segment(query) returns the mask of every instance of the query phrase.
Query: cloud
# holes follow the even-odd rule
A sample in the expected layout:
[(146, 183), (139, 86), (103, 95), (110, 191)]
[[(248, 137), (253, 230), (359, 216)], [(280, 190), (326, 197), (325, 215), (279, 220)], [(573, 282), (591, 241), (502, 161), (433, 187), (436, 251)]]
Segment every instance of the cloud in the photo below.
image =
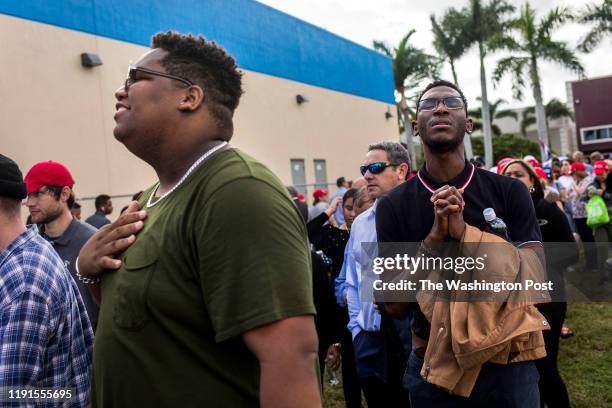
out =
[[(429, 17), (432, 13), (439, 17), (449, 7), (461, 8), (467, 1), (460, 2), (455, 0), (417, 1), (381, 0), (375, 2), (368, 0), (342, 1), (338, 0), (259, 0), (261, 2), (316, 25), (371, 49), (372, 40), (381, 40), (394, 45), (411, 29), (417, 30), (412, 39), (413, 44), (425, 48), (428, 52), (435, 53), (432, 43), (432, 36)], [(475, 98), (480, 95), (479, 61), (475, 47), (457, 62), (458, 80), (473, 107), (476, 103)], [(545, 100), (555, 97), (565, 101), (566, 97), (565, 82), (578, 79), (574, 74), (547, 62), (540, 62), (540, 69), (543, 92)], [(608, 38), (592, 53), (587, 55), (579, 54), (581, 60), (589, 77), (612, 75), (610, 64), (604, 64), (612, 53), (612, 42)], [(523, 101), (512, 100), (511, 77), (506, 77), (495, 88), (489, 80), (488, 85), (488, 93), (491, 100), (502, 98), (507, 100), (512, 107), (519, 107), (534, 104), (530, 89), (525, 89), (525, 97)], [(540, 17), (554, 7), (566, 6), (576, 10), (580, 9), (586, 4), (597, 0), (576, 0), (572, 1), (550, 0), (539, 0), (530, 2)], [(573, 48), (579, 39), (587, 32), (587, 27), (576, 24), (569, 24), (556, 32), (555, 36), (557, 40), (568, 41)], [(497, 60), (505, 54), (499, 53), (486, 58), (485, 67), (489, 79)], [(444, 77), (451, 78), (450, 68), (446, 65), (442, 72)], [(523, 5), (524, 1), (511, 1), (518, 9)]]

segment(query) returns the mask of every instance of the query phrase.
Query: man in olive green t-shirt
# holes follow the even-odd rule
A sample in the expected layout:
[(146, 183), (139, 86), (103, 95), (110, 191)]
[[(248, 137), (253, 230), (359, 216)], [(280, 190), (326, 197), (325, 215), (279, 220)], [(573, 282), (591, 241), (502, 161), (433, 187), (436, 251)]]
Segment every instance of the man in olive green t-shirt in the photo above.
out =
[(155, 35), (152, 48), (130, 70), (124, 86), (116, 91), (115, 137), (137, 156), (149, 163), (156, 171), (160, 181), (145, 191), (118, 220), (101, 230), (83, 247), (78, 260), (79, 276), (101, 302), (98, 330), (94, 347), (92, 401), (94, 407), (154, 406), (159, 407), (321, 407), (317, 375), (317, 340), (314, 328), (310, 259), (304, 224), (280, 181), (265, 166), (227, 144), (233, 133), (232, 117), (241, 93), (241, 75), (231, 57), (220, 47), (201, 38), (169, 32)]

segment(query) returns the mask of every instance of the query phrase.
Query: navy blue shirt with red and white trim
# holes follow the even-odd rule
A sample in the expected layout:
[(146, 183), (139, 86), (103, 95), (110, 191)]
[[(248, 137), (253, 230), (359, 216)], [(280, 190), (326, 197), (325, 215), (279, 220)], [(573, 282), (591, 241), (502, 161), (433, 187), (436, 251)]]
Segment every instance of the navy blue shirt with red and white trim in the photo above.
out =
[[(397, 187), (379, 199), (376, 217), (376, 223), (378, 242), (419, 242), (425, 239), (431, 230), (434, 220), (434, 209), (430, 199), (434, 191), (447, 184), (464, 190), (463, 196), (465, 203), (463, 216), (466, 223), (484, 231), (487, 224), (483, 216), (483, 209), (493, 208), (497, 216), (506, 222), (510, 239), (518, 246), (529, 244), (541, 245), (541, 236), (532, 200), (529, 192), (523, 183), (510, 177), (501, 176), (485, 170), (478, 169), (468, 162), (459, 175), (448, 181), (437, 180), (427, 172), (425, 165), (418, 171), (416, 176)], [(429, 332), (429, 324), (419, 310), (413, 317), (413, 330), (417, 336), (427, 340)]]

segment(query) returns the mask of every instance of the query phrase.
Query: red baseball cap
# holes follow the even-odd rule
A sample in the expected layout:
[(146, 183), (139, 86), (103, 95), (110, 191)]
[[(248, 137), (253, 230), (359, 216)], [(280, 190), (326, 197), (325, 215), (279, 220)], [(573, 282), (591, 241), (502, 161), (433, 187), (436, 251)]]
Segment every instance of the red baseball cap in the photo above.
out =
[(580, 162), (575, 162), (571, 164), (571, 166), (570, 173), (574, 173), (576, 171), (585, 171), (586, 167), (585, 167), (584, 163)]
[(523, 160), (531, 165), (534, 169), (542, 166), (540, 162), (531, 155), (527, 155), (529, 156), (525, 156)]
[(536, 174), (539, 178), (543, 180), (547, 180), (548, 178), (546, 172), (540, 167), (535, 167), (534, 169)]
[(328, 194), (328, 192), (323, 189), (319, 188), (313, 192), (313, 198), (319, 198), (324, 196)]
[(71, 188), (73, 187), (74, 183), (73, 177), (67, 168), (63, 164), (52, 161), (48, 161), (46, 162), (41, 162), (33, 166), (26, 175), (24, 179), (27, 191), (28, 194), (36, 191), (45, 186), (55, 186), (62, 187), (67, 186)]
[(497, 163), (497, 174), (501, 174), (507, 163), (516, 159), (512, 158), (512, 157), (501, 158)]
[(608, 172), (608, 165), (606, 161), (602, 160), (598, 161), (596, 161), (593, 166), (593, 172), (597, 175), (604, 174), (607, 170)]

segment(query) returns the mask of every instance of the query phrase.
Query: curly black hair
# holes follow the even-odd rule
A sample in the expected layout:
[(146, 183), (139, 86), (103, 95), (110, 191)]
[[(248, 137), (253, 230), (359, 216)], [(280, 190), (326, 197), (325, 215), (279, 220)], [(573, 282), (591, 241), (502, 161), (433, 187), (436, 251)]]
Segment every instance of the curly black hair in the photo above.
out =
[(421, 100), (424, 94), (431, 89), (437, 87), (448, 87), (456, 90), (459, 94), (464, 104), (464, 108), (467, 116), (468, 112), (468, 106), (467, 101), (463, 93), (459, 87), (455, 83), (445, 80), (440, 79), (433, 82), (427, 85), (424, 90), (420, 93), (416, 103), (417, 111), (418, 113), (418, 107)]
[[(160, 48), (168, 52), (161, 62), (167, 72), (173, 75), (185, 78), (202, 87), (206, 94), (206, 102), (210, 111), (222, 128), (233, 129), (232, 118), (243, 92), (242, 87), (242, 73), (238, 68), (235, 59), (231, 56), (220, 46), (214, 42), (206, 40), (203, 36), (195, 36), (191, 34), (182, 34), (172, 31), (156, 33), (152, 39), (152, 48)], [(226, 134), (226, 140), (231, 139), (232, 131)]]

